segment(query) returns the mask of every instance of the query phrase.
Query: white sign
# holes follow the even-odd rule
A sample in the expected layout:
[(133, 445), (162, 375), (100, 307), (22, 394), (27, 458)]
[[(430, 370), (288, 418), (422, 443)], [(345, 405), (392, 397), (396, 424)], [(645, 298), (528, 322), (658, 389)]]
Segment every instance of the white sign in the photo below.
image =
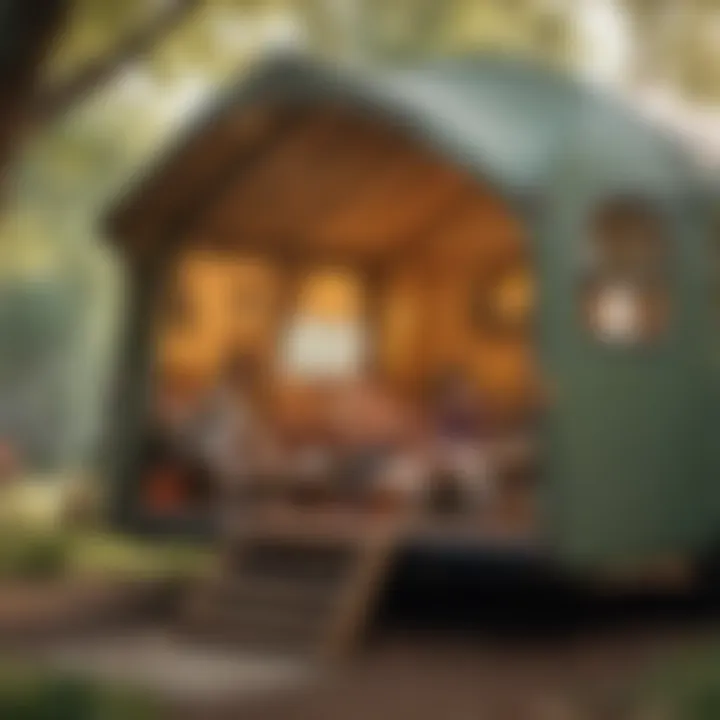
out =
[(642, 319), (637, 294), (632, 288), (626, 285), (615, 285), (606, 287), (601, 291), (596, 300), (596, 319), (598, 332), (603, 340), (615, 343), (626, 343), (636, 341), (642, 332)]
[(326, 321), (313, 318), (301, 318), (292, 327), (286, 340), (283, 356), (286, 371), (291, 375), (307, 377), (348, 376), (354, 375), (361, 370), (363, 359), (363, 340), (361, 328), (357, 324), (340, 321)]

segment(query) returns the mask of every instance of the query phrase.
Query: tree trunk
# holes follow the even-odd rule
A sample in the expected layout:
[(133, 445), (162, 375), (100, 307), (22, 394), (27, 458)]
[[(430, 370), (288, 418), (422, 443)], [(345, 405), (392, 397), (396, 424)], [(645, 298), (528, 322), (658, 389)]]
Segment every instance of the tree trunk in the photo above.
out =
[(130, 61), (149, 51), (166, 35), (181, 23), (199, 4), (199, 0), (177, 0), (169, 3), (144, 25), (135, 32), (120, 40), (110, 52), (85, 66), (74, 76), (58, 88), (41, 94), (36, 103), (33, 112), (36, 122), (46, 122), (52, 120), (103, 84), (109, 81)]
[(15, 149), (28, 129), (32, 126), (31, 109), (37, 96), (39, 72), (53, 40), (61, 29), (67, 16), (68, 0), (0, 0), (0, 97), (2, 101), (2, 112), (0, 116), (0, 171), (4, 171)]
[(71, 4), (70, 0), (0, 0), (0, 99), (2, 106), (0, 117), (0, 172), (3, 178), (14, 151), (33, 129), (54, 119), (102, 84), (108, 81), (130, 60), (150, 50), (158, 40), (184, 20), (190, 12), (199, 5), (200, 0), (176, 0), (168, 3), (145, 25), (119, 42), (111, 52), (86, 66), (67, 82), (56, 89), (44, 90), (40, 80), (43, 63), (47, 58), (53, 42), (61, 32)]

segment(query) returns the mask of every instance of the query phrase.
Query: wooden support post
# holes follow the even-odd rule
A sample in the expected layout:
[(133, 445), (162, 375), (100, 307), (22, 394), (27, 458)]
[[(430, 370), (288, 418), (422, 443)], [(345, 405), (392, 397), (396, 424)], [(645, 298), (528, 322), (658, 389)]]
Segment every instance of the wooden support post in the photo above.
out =
[(297, 310), (298, 302), (304, 275), (306, 268), (293, 257), (289, 257), (284, 260), (279, 261), (279, 273), (281, 277), (276, 305), (275, 320), (275, 350), (271, 372), (275, 380), (281, 371), (282, 355), (284, 340), (290, 328)]
[(385, 371), (384, 352), (384, 340), (387, 285), (387, 277), (384, 269), (376, 267), (367, 271), (364, 276), (364, 325), (366, 336), (368, 340), (367, 367), (372, 374), (382, 377)]

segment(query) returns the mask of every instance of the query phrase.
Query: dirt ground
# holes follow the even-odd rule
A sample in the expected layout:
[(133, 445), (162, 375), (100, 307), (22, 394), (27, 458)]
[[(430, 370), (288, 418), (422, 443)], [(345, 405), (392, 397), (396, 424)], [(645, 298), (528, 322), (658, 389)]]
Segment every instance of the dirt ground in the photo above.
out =
[(568, 638), (531, 641), (467, 638), (448, 638), (408, 636), (382, 639), (345, 668), (337, 668), (306, 687), (270, 696), (258, 695), (254, 700), (228, 707), (173, 714), (175, 718), (261, 720), (618, 720), (661, 717), (651, 705), (638, 714), (635, 699), (641, 687), (656, 670), (682, 652), (704, 647), (720, 634), (714, 627), (628, 630)]
[(667, 720), (651, 706), (646, 714), (637, 714), (634, 706), (644, 684), (669, 663), (676, 663), (683, 653), (698, 654), (711, 647), (720, 647), (720, 597), (642, 597), (629, 599), (580, 602), (554, 594), (542, 600), (538, 590), (497, 595), (483, 606), (474, 625), (447, 616), (445, 625), (428, 624), (425, 612), (419, 622), (402, 623), (408, 614), (395, 612), (388, 625), (378, 621), (365, 648), (344, 665), (325, 668), (286, 666), (270, 659), (254, 658), (234, 650), (228, 656), (196, 647), (163, 623), (133, 633), (126, 629), (118, 635), (92, 636), (89, 646), (80, 638), (34, 650), (28, 655), (49, 660), (58, 668), (72, 665), (131, 680), (152, 678), (156, 685), (165, 687), (171, 700), (167, 720)]

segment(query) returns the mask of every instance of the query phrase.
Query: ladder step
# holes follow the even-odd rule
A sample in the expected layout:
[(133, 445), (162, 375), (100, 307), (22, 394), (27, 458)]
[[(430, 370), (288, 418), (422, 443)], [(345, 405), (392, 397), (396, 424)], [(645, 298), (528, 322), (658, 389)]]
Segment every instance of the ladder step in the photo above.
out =
[(279, 577), (295, 580), (333, 581), (346, 577), (357, 557), (357, 551), (353, 548), (332, 548), (328, 549), (315, 547), (295, 546), (289, 543), (264, 543), (244, 546), (235, 556), (231, 556), (227, 559), (226, 566), (228, 575), (239, 575), (261, 577)]
[(325, 533), (309, 521), (301, 526), (271, 526), (255, 534), (249, 533), (226, 548), (221, 575), (197, 588), (190, 598), (181, 620), (183, 629), (197, 639), (255, 651), (307, 655), (318, 653), (336, 656), (347, 652), (357, 641), (370, 609), (377, 595), (396, 544), (397, 526), (370, 526), (361, 534), (355, 526), (347, 529), (336, 523), (334, 533)]
[(314, 608), (298, 608), (291, 605), (273, 603), (240, 603), (226, 600), (228, 598), (211, 595), (196, 601), (193, 609), (192, 616), (198, 618), (205, 618), (211, 621), (217, 619), (230, 625), (252, 624), (264, 627), (275, 625), (282, 627), (295, 628), (296, 626), (313, 627), (326, 621), (326, 613)]
[(285, 635), (270, 635), (266, 633), (246, 632), (228, 632), (224, 627), (212, 627), (191, 628), (185, 631), (185, 636), (192, 641), (235, 651), (240, 650), (260, 655), (271, 654), (290, 658), (307, 659), (319, 655), (320, 645), (316, 640), (294, 640)]
[(206, 592), (214, 597), (217, 601), (241, 607), (259, 605), (270, 607), (290, 607), (299, 611), (313, 611), (320, 612), (332, 606), (340, 590), (341, 583), (293, 582), (283, 578), (261, 578), (237, 576), (219, 581), (206, 587)]
[(293, 648), (309, 650), (319, 645), (323, 637), (324, 625), (322, 615), (309, 622), (307, 618), (275, 613), (248, 612), (244, 610), (239, 614), (235, 608), (210, 607), (204, 612), (196, 612), (194, 617), (184, 624), (184, 629), (193, 636), (219, 640), (230, 644), (253, 648), (262, 647), (280, 649), (289, 649)]

